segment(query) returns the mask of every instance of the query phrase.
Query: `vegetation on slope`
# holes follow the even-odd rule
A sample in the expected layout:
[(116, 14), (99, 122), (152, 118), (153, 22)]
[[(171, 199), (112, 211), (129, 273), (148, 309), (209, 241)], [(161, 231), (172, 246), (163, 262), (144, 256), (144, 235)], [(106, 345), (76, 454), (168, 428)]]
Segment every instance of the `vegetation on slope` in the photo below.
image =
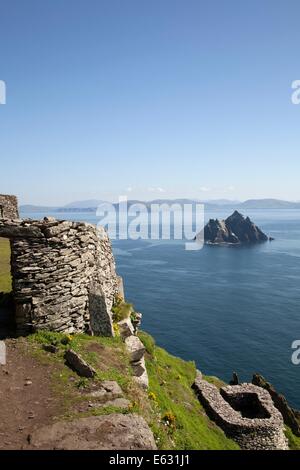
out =
[(10, 264), (10, 245), (9, 240), (1, 238), (0, 239), (0, 292), (10, 292), (11, 290), (11, 285)]
[[(123, 343), (119, 337), (112, 338), (94, 337), (82, 334), (72, 335), (43, 331), (14, 341), (14, 350), (18, 350), (21, 357), (28, 355), (45, 368), (50, 379), (50, 389), (43, 390), (42, 400), (46, 403), (51, 396), (60, 412), (52, 418), (56, 420), (67, 420), (94, 415), (100, 415), (114, 413), (138, 413), (146, 419), (154, 434), (159, 449), (190, 450), (194, 449), (205, 450), (238, 449), (237, 445), (231, 440), (208, 418), (191, 388), (196, 372), (194, 363), (185, 361), (169, 354), (164, 350), (156, 346), (153, 339), (146, 333), (140, 331), (140, 336), (147, 349), (147, 366), (150, 382), (149, 391), (144, 391), (138, 386), (133, 378), (128, 355)], [(97, 398), (91, 398), (90, 392), (96, 390), (103, 380), (114, 380), (120, 385), (128, 402), (126, 406), (114, 406), (100, 402), (97, 405)], [(94, 379), (81, 378), (65, 364), (64, 353), (69, 346), (76, 351), (96, 369), (96, 375)], [(300, 449), (300, 439), (295, 437), (288, 428), (286, 432), (292, 449)], [(55, 345), (57, 352), (53, 353), (45, 351), (45, 345)]]
[[(169, 354), (163, 349), (156, 346), (152, 337), (144, 332), (140, 332), (139, 336), (147, 349), (146, 363), (149, 376), (149, 395), (154, 417), (151, 426), (161, 448), (166, 449), (188, 450), (197, 449), (238, 449), (237, 445), (224, 434), (207, 416), (191, 388), (196, 375), (196, 368), (194, 363), (185, 361)], [(158, 426), (156, 422), (163, 422), (164, 426)]]
[[(147, 365), (150, 381), (150, 387), (148, 391), (142, 390), (135, 382), (132, 376), (128, 355), (120, 338), (112, 338), (94, 337), (82, 334), (73, 336), (50, 332), (38, 332), (25, 339), (17, 340), (23, 345), (24, 351), (47, 366), (51, 375), (52, 391), (64, 412), (58, 419), (73, 419), (79, 417), (112, 413), (138, 413), (146, 419), (154, 434), (159, 449), (238, 449), (237, 445), (225, 436), (223, 432), (213, 423), (208, 419), (191, 388), (196, 372), (195, 365), (172, 356), (162, 349), (155, 346), (153, 339), (145, 333), (141, 331), (140, 336), (147, 348)], [(120, 385), (129, 404), (126, 409), (108, 406), (90, 407), (90, 400), (89, 391), (103, 380), (114, 380)], [(64, 359), (64, 351), (70, 347), (76, 351), (95, 368), (97, 373), (95, 379), (83, 379), (66, 366)], [(59, 351), (54, 354), (42, 349), (45, 344), (57, 345)]]
[(295, 436), (290, 428), (286, 426), (285, 430), (285, 434), (288, 440), (289, 444), (289, 448), (292, 450), (300, 450), (300, 437)]

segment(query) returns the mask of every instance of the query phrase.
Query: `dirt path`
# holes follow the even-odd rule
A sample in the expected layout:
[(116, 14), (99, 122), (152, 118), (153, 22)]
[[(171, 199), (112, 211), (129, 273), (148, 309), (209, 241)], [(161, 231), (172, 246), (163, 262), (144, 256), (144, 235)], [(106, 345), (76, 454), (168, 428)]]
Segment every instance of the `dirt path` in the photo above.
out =
[(0, 367), (0, 449), (21, 449), (26, 448), (28, 436), (36, 429), (43, 425), (52, 423), (54, 417), (60, 414), (61, 408), (51, 391), (50, 382), (49, 366), (41, 364), (25, 353), (24, 349), (26, 346), (25, 342), (21, 344), (12, 339), (5, 340), (7, 352), (7, 364)]

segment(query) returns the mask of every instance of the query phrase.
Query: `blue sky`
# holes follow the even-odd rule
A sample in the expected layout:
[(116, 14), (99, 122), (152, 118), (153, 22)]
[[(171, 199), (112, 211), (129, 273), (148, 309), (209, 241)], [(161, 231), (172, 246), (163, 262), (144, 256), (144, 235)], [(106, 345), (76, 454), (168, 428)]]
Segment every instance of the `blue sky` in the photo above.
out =
[(300, 78), (299, 39), (300, 4), (298, 0), (207, 1), (191, 0), (0, 0), (0, 78), (7, 84), (7, 105), (0, 105), (0, 193), (18, 194), (21, 203), (50, 204), (64, 204), (73, 200), (97, 198), (114, 199), (120, 194), (147, 199), (159, 197), (196, 197), (202, 199), (222, 198), (239, 199), (266, 197), (300, 200), (299, 177), (300, 107), (291, 103), (291, 82)]

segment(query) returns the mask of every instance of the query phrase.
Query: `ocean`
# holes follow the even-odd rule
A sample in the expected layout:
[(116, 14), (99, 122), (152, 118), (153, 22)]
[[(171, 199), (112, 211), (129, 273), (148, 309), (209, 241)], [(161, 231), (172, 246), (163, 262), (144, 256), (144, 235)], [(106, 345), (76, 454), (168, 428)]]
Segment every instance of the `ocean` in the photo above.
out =
[[(115, 254), (118, 272), (124, 279), (126, 297), (143, 315), (142, 328), (154, 336), (158, 345), (164, 347), (171, 353), (187, 360), (193, 360), (203, 373), (217, 376), (228, 382), (234, 370), (242, 381), (251, 381), (252, 374), (258, 372), (274, 385), (278, 391), (284, 394), (293, 407), (300, 409), (300, 366), (292, 363), (292, 342), (300, 338), (300, 210), (245, 210), (243, 215), (248, 215), (258, 226), (276, 240), (252, 246), (232, 247), (204, 246), (200, 251), (185, 251), (183, 241), (150, 241), (137, 240), (113, 241), (113, 249)], [(22, 213), (22, 217), (40, 218), (46, 215), (51, 215), (61, 219), (80, 220), (96, 223), (96, 216), (91, 213)], [(222, 209), (206, 214), (206, 218), (226, 217), (231, 214)]]

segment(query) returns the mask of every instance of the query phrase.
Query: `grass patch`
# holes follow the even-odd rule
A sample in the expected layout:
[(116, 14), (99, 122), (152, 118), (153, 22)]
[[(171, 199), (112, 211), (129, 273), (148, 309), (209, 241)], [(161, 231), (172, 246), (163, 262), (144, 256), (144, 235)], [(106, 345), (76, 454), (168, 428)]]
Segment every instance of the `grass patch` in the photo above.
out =
[(10, 243), (8, 239), (0, 238), (0, 292), (10, 292), (12, 288), (11, 276), (10, 255), (11, 251), (10, 250)]
[[(84, 334), (71, 335), (47, 331), (40, 331), (29, 336), (28, 341), (39, 345), (48, 344), (52, 344), (59, 348), (60, 353), (52, 356), (62, 359), (65, 351), (70, 348), (80, 354), (96, 371), (96, 379), (101, 380), (116, 380), (121, 387), (131, 378), (131, 370), (128, 356), (125, 350), (125, 347), (120, 337), (109, 338), (105, 337), (97, 337)], [(44, 352), (40, 347), (40, 353)]]
[[(147, 395), (139, 389), (138, 385), (133, 381), (129, 358), (122, 340), (117, 337), (111, 338), (90, 336), (85, 334), (69, 335), (47, 331), (39, 331), (29, 336), (26, 340), (29, 346), (29, 351), (40, 363), (48, 364), (52, 379), (52, 390), (63, 405), (65, 412), (61, 418), (70, 420), (79, 417), (102, 415), (117, 412), (122, 414), (135, 412), (144, 415), (145, 405), (147, 401)], [(102, 380), (113, 380), (119, 384), (130, 403), (129, 409), (122, 409), (112, 406), (88, 408), (83, 405), (91, 400), (88, 394), (91, 387), (100, 385)], [(65, 364), (64, 353), (69, 348), (73, 349), (97, 371), (94, 379), (81, 378)], [(58, 348), (58, 352), (54, 354), (43, 350), (42, 344), (53, 344)], [(98, 400), (93, 398), (93, 402)]]
[[(69, 335), (45, 331), (40, 331), (30, 336), (26, 339), (31, 354), (44, 364), (48, 363), (52, 378), (53, 390), (58, 399), (63, 404), (64, 412), (63, 419), (72, 419), (85, 416), (109, 414), (113, 412), (124, 413), (138, 413), (144, 417), (153, 431), (158, 447), (164, 449), (190, 450), (195, 449), (238, 449), (237, 445), (225, 436), (223, 432), (213, 423), (209, 420), (191, 388), (196, 372), (195, 363), (187, 362), (170, 355), (164, 350), (155, 346), (153, 338), (145, 333), (141, 332), (140, 337), (147, 349), (146, 359), (150, 385), (148, 392), (143, 391), (133, 380), (128, 354), (121, 339), (117, 337), (112, 338), (96, 337), (83, 334)], [(89, 409), (86, 405), (90, 399), (88, 393), (91, 384), (95, 385), (103, 380), (116, 380), (121, 387), (125, 396), (130, 402), (129, 408), (124, 410), (109, 406)], [(67, 367), (64, 361), (64, 353), (67, 348), (71, 348), (77, 352), (90, 364), (95, 368), (97, 376), (93, 379), (82, 379), (77, 374)], [(42, 344), (55, 344), (58, 348), (58, 353), (54, 354), (44, 351)]]
[(113, 318), (114, 323), (115, 322), (119, 322), (129, 317), (134, 310), (132, 304), (125, 302), (123, 298), (119, 296), (116, 296), (114, 304), (112, 308)]
[(300, 450), (300, 437), (295, 436), (289, 427), (286, 426), (285, 429), (285, 434), (288, 440), (289, 444), (289, 448), (292, 450)]
[[(120, 338), (95, 337), (83, 334), (71, 335), (46, 331), (40, 331), (23, 340), (27, 344), (29, 352), (40, 362), (49, 366), (49, 372), (52, 377), (52, 389), (65, 412), (60, 418), (69, 420), (74, 418), (119, 413), (125, 414), (134, 412), (143, 416), (150, 426), (154, 434), (158, 448), (166, 450), (220, 450), (239, 449), (238, 445), (224, 434), (222, 430), (209, 419), (191, 388), (196, 374), (195, 364), (170, 355), (163, 349), (156, 346), (153, 338), (145, 332), (140, 332), (139, 336), (146, 348), (146, 361), (149, 378), (149, 390), (146, 392), (136, 385), (133, 379), (128, 355)], [(130, 403), (129, 408), (123, 409), (112, 406), (88, 408), (87, 403), (90, 399), (88, 393), (92, 383), (96, 385), (103, 380), (116, 380)], [(97, 374), (94, 379), (81, 378), (65, 364), (64, 353), (67, 348), (71, 348), (77, 352), (96, 369)], [(290, 449), (300, 450), (300, 437), (296, 437), (287, 426), (285, 432), (288, 439)], [(42, 344), (55, 344), (58, 348), (58, 353), (54, 354), (44, 351)], [(205, 379), (219, 387), (225, 383), (215, 377), (205, 377)]]
[(195, 364), (170, 355), (164, 350), (156, 346), (153, 339), (146, 333), (140, 331), (139, 336), (146, 348), (148, 355), (146, 362), (149, 376), (149, 392), (148, 396), (152, 407), (152, 419), (150, 424), (156, 438), (157, 444), (161, 449), (191, 450), (196, 449), (213, 449), (217, 450), (238, 449), (238, 445), (226, 437), (222, 430), (209, 420), (191, 388), (196, 375), (196, 369)]
[(227, 385), (226, 383), (217, 377), (213, 376), (208, 376), (204, 375), (203, 378), (208, 382), (214, 385), (219, 389), (224, 386)]

